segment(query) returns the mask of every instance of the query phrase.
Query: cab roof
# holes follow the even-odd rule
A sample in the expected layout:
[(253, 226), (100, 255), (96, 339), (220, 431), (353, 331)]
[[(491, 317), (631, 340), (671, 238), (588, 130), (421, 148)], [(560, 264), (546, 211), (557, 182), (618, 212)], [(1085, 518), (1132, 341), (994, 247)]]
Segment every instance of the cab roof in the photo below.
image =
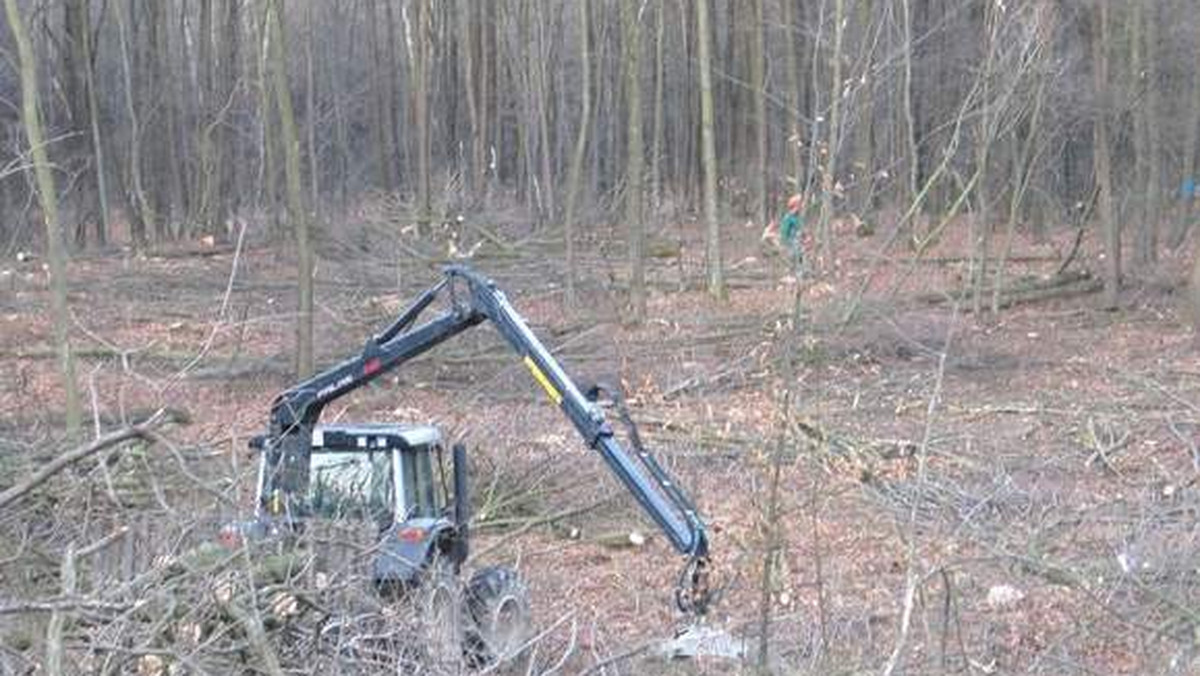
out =
[(397, 448), (402, 450), (415, 449), (432, 446), (441, 441), (441, 434), (439, 428), (429, 425), (420, 425), (385, 423), (352, 423), (350, 424), (325, 424), (316, 426), (313, 430), (311, 446), (315, 449), (326, 449), (336, 451), (392, 449)]

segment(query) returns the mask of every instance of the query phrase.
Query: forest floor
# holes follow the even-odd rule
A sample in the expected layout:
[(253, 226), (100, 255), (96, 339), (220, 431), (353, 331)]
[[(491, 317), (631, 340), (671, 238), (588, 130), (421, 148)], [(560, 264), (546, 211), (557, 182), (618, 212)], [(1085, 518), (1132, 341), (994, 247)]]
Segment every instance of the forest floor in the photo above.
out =
[[(622, 382), (649, 444), (692, 495), (710, 524), (716, 581), (726, 592), (708, 621), (746, 639), (755, 660), (765, 593), (771, 610), (770, 663), (785, 673), (881, 673), (895, 656), (897, 673), (1195, 674), (1200, 628), (1200, 359), (1172, 280), (1182, 279), (1184, 262), (1169, 257), (1126, 289), (1119, 311), (1102, 311), (1097, 293), (1068, 294), (976, 317), (944, 294), (968, 276), (963, 241), (941, 240), (918, 261), (903, 243), (881, 255), (889, 233), (838, 232), (836, 255), (801, 284), (802, 322), (788, 329), (796, 288), (778, 257), (764, 255), (757, 227), (735, 226), (728, 232), (729, 299), (717, 302), (704, 293), (701, 243), (667, 246), (651, 264), (648, 321), (633, 327), (626, 319), (624, 248), (588, 242), (578, 266), (578, 308), (565, 307), (562, 256), (548, 234), (501, 227), (488, 231), (471, 264), (494, 278), (573, 374)], [(474, 563), (503, 562), (517, 566), (529, 583), (541, 638), (535, 660), (546, 668), (563, 658), (570, 673), (603, 664), (605, 673), (725, 673), (730, 667), (717, 660), (671, 664), (653, 656), (652, 641), (669, 637), (679, 622), (670, 599), (681, 562), (489, 328), (462, 337), (326, 411), (325, 420), (435, 422), (473, 451), (480, 535)], [(292, 263), (252, 231), (243, 246), (84, 256), (72, 261), (70, 303), (88, 424), (106, 430), (163, 405), (186, 411), (192, 423), (168, 432), (199, 464), (194, 473), (226, 496), (219, 511), (245, 514), (254, 478), (246, 438), (263, 431), (272, 395), (290, 383), (294, 300)], [(367, 217), (323, 243), (317, 271), (317, 345), (321, 364), (347, 356), (436, 276), (443, 243), (418, 240), (392, 247)], [(0, 489), (52, 455), (62, 407), (51, 337), (45, 274), (37, 264), (11, 267), (0, 283)], [(143, 502), (95, 499), (95, 539), (120, 518), (174, 518), (207, 502), (165, 492)], [(1008, 281), (1052, 276), (1071, 247), (1072, 232), (1034, 242), (1018, 236)], [(0, 552), (0, 603), (55, 594), (54, 576), (29, 575), (20, 553)], [(0, 519), (5, 547), (27, 536), (45, 537), (40, 556), (53, 560), (65, 537), (59, 528), (35, 529), (25, 521), (42, 513), (16, 510)], [(781, 453), (778, 555), (772, 584), (762, 585), (773, 453)], [(56, 491), (101, 482), (104, 469), (81, 469), (44, 487)], [(1099, 269), (1088, 240), (1070, 270)], [(33, 647), (11, 643), (14, 626), (0, 624), (7, 653), (28, 655)], [(780, 358), (791, 351), (798, 359), (794, 381), (781, 381)], [(634, 531), (649, 537), (644, 546), (614, 547), (612, 543)], [(595, 243), (619, 239), (598, 228)], [(782, 415), (785, 388), (794, 406)], [(670, 245), (676, 232), (654, 235)]]

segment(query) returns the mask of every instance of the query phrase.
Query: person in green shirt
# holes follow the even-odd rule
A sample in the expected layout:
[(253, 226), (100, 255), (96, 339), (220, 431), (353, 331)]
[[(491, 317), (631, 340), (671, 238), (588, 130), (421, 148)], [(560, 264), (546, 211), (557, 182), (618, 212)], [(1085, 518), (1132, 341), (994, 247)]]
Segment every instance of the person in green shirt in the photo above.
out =
[(801, 234), (805, 224), (805, 217), (804, 212), (806, 204), (805, 198), (800, 194), (796, 194), (789, 199), (787, 205), (787, 211), (780, 221), (779, 232), (781, 243), (787, 247), (797, 268), (803, 262), (803, 249), (801, 239)]

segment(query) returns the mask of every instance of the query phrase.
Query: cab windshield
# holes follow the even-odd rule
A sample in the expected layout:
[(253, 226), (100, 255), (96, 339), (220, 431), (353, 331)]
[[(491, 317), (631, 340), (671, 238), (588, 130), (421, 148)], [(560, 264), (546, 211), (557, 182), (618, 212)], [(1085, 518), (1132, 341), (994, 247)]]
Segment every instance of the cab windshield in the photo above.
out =
[(314, 452), (311, 457), (307, 502), (307, 506), (313, 515), (334, 519), (369, 519), (381, 522), (391, 521), (394, 485), (392, 459), (390, 452), (340, 452)]

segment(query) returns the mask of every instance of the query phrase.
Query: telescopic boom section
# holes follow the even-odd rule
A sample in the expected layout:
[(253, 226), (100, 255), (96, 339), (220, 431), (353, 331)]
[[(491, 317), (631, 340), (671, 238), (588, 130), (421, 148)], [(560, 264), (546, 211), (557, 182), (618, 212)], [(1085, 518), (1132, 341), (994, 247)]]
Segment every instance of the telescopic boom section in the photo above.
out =
[(644, 449), (637, 449), (639, 463), (630, 456), (615, 438), (613, 430), (598, 407), (584, 396), (559, 363), (534, 334), (520, 315), (491, 280), (461, 266), (452, 266), (445, 271), (448, 277), (465, 279), (470, 291), (472, 309), (486, 316), (505, 340), (520, 354), (525, 365), (553, 402), (562, 409), (589, 446), (598, 451), (617, 476), (680, 552), (697, 557), (707, 556), (707, 540), (704, 526), (693, 506), (671, 479)]
[[(622, 447), (598, 406), (586, 397), (536, 336), (493, 281), (462, 265), (448, 266), (441, 281), (421, 294), (388, 328), (368, 341), (361, 355), (346, 360), (279, 395), (272, 406), (271, 436), (281, 443), (287, 435), (309, 432), (318, 421), (323, 407), (482, 321), (490, 321), (514, 350), (554, 404), (563, 411), (590, 447), (598, 451), (610, 468), (680, 552), (690, 556), (690, 598), (679, 600), (680, 606), (702, 612), (709, 596), (703, 580), (709, 552), (705, 526), (691, 502), (654, 458), (642, 448), (631, 419), (622, 413), (637, 460)], [(425, 323), (411, 328), (421, 314), (447, 289), (452, 297), (451, 308)], [(460, 295), (459, 280), (466, 289)]]
[(277, 437), (309, 429), (318, 422), (323, 408), (333, 401), (367, 384), (384, 374), (483, 321), (486, 317), (460, 307), (456, 307), (409, 331), (402, 330), (415, 320), (419, 311), (430, 304), (441, 284), (425, 293), (402, 315), (401, 320), (408, 319), (404, 327), (397, 329), (401, 322), (397, 321), (385, 332), (368, 340), (361, 354), (348, 359), (278, 395), (272, 405), (271, 420), (271, 436)]

